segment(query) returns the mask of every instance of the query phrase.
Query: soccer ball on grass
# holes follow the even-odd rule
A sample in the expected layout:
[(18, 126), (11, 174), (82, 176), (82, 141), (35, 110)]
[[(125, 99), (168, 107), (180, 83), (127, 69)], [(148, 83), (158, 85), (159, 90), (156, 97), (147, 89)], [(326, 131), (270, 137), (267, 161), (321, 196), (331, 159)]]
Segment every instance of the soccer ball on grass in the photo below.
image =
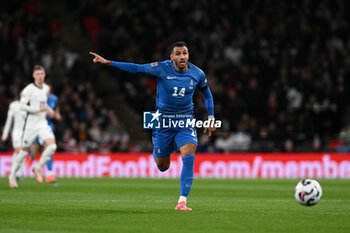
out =
[(317, 204), (320, 200), (322, 196), (322, 189), (320, 185), (316, 180), (310, 179), (304, 179), (299, 182), (298, 183), (295, 188), (295, 198), (299, 203), (303, 205), (310, 206)]

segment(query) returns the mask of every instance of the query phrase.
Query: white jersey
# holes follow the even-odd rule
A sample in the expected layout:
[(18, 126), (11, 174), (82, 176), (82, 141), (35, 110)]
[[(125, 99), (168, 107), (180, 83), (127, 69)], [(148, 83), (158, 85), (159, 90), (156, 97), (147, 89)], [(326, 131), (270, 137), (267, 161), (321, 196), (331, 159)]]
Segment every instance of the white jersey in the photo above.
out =
[(40, 113), (40, 106), (47, 106), (47, 101), (49, 89), (48, 85), (44, 84), (42, 88), (40, 88), (33, 83), (32, 84), (27, 85), (22, 92), (22, 96), (20, 101), (21, 103), (21, 109), (27, 112), (25, 121), (24, 130), (29, 129), (37, 129), (46, 127), (47, 123), (46, 115), (46, 111)]
[(23, 130), (26, 113), (25, 111), (21, 110), (21, 105), (19, 100), (17, 100), (10, 103), (6, 121), (2, 137), (2, 140), (6, 140), (8, 136), (11, 129), (12, 129), (12, 140), (16, 139), (15, 135), (20, 134)]

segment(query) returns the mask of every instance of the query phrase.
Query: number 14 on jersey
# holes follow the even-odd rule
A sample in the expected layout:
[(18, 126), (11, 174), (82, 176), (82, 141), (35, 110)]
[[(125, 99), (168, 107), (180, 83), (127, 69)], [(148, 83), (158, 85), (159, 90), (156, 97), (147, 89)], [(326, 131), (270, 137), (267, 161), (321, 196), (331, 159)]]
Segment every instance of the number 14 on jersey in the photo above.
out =
[(179, 96), (177, 95), (184, 97), (185, 95), (185, 88), (181, 88), (181, 89), (178, 93), (178, 87), (175, 86), (174, 88), (174, 92), (173, 92), (172, 96)]

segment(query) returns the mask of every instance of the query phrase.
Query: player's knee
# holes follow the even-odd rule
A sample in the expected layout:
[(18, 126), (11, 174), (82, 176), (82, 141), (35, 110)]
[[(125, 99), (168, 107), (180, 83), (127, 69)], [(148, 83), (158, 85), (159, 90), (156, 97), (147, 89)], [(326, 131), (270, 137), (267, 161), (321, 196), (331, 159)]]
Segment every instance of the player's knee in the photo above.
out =
[(168, 170), (170, 166), (170, 161), (169, 163), (165, 162), (161, 162), (163, 163), (157, 163), (158, 170), (162, 172), (164, 172)]
[(15, 148), (14, 152), (16, 153), (16, 154), (20, 152), (21, 148)]
[(181, 147), (180, 148), (180, 152), (182, 156), (183, 157), (184, 157), (188, 155), (195, 154), (196, 150), (196, 145), (191, 143), (189, 143)]
[(168, 168), (162, 168), (158, 166), (158, 170), (161, 172), (164, 172), (168, 170)]
[(29, 152), (31, 148), (29, 147), (24, 147), (19, 151), (24, 151), (28, 153)]
[(57, 148), (57, 146), (54, 142), (54, 144), (51, 144), (47, 146), (47, 149), (53, 152), (55, 152)]

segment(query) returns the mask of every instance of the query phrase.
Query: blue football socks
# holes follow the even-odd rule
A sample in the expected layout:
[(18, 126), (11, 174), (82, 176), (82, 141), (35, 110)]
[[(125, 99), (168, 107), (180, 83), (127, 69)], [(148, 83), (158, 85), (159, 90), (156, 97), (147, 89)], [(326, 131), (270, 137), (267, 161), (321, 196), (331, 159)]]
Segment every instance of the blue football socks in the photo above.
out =
[(186, 197), (189, 195), (193, 181), (193, 179), (194, 171), (193, 173), (194, 167), (194, 163), (195, 157), (193, 153), (182, 158), (183, 165), (180, 178), (180, 196), (182, 196)]
[(29, 151), (31, 152), (29, 152), (31, 160), (35, 159), (34, 158), (34, 156), (32, 150)]
[(53, 155), (50, 160), (46, 163), (47, 169), (48, 172), (52, 172), (53, 164)]

